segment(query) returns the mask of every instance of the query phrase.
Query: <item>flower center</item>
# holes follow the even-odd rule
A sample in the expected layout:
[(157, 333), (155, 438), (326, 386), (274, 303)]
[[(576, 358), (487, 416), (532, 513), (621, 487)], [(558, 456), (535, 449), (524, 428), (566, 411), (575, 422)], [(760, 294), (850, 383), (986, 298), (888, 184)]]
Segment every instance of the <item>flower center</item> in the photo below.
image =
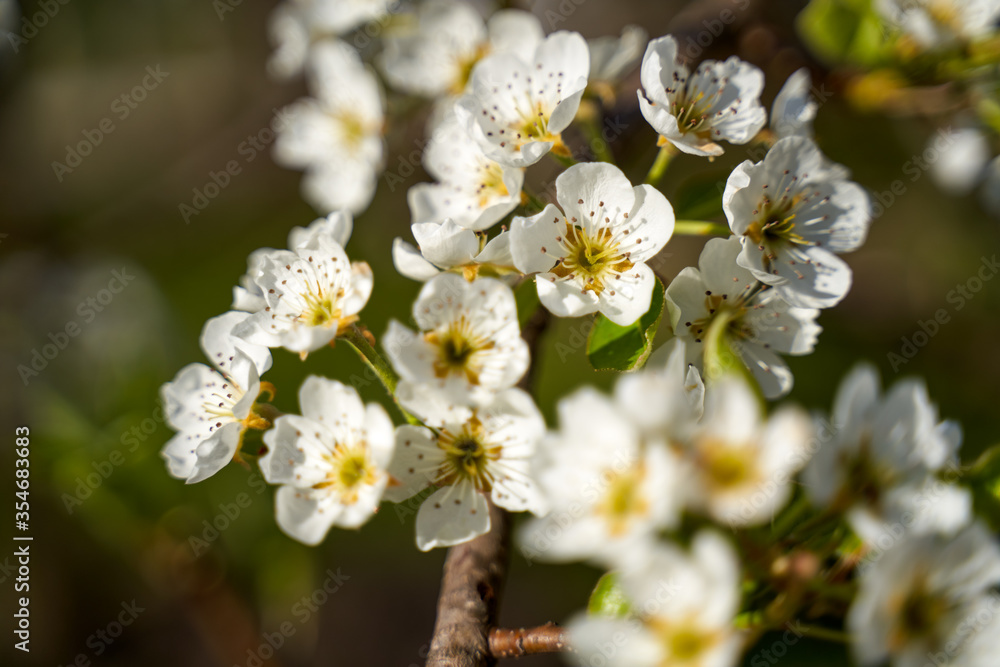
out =
[(441, 379), (454, 375), (464, 375), (471, 384), (478, 384), (483, 365), (478, 353), (494, 348), (493, 341), (483, 339), (475, 333), (470, 323), (463, 316), (449, 324), (447, 328), (429, 332), (424, 335), (426, 341), (437, 348), (437, 356), (433, 363), (435, 376)]
[(481, 181), (476, 190), (479, 198), (478, 201), (479, 208), (486, 208), (492, 196), (508, 196), (509, 192), (503, 180), (503, 171), (501, 166), (497, 163), (492, 161), (481, 168)]
[(644, 475), (644, 469), (639, 465), (623, 473), (617, 473), (609, 472), (612, 476), (607, 492), (597, 509), (598, 513), (605, 516), (610, 525), (610, 531), (612, 535), (620, 535), (625, 532), (630, 519), (646, 514), (650, 508), (641, 491), (641, 485)]
[(450, 89), (450, 93), (454, 95), (461, 95), (465, 90), (471, 77), (471, 74), (476, 64), (490, 52), (490, 47), (488, 43), (482, 43), (472, 53), (459, 57), (455, 62), (456, 71)]
[[(340, 321), (341, 317), (341, 311), (337, 302), (340, 299), (335, 299), (328, 296), (323, 296), (317, 297), (313, 296), (311, 299), (307, 299), (308, 309), (303, 315), (303, 319), (309, 326), (329, 326)], [(342, 290), (338, 295), (342, 295)]]
[(667, 653), (665, 665), (701, 664), (697, 659), (718, 643), (721, 637), (719, 631), (709, 631), (690, 622), (683, 622), (679, 624), (653, 618), (649, 623), (653, 631), (660, 639)]
[(317, 490), (325, 490), (338, 493), (343, 504), (352, 504), (357, 501), (360, 487), (373, 484), (377, 478), (376, 470), (369, 460), (366, 446), (363, 443), (352, 447), (337, 445), (333, 451), (324, 457), (328, 467), (325, 479), (312, 487)]
[(591, 234), (582, 228), (574, 226), (567, 221), (565, 234), (560, 241), (564, 250), (563, 257), (550, 272), (562, 278), (575, 277), (582, 282), (584, 291), (590, 290), (599, 295), (603, 292), (609, 279), (631, 269), (635, 265), (629, 260), (630, 253), (621, 251), (621, 242), (614, 237), (610, 229), (604, 227)]
[(699, 448), (701, 454), (702, 468), (711, 486), (720, 489), (728, 489), (746, 484), (754, 479), (756, 475), (752, 452), (749, 447), (731, 446), (723, 442), (710, 440), (701, 442)]
[(709, 314), (705, 317), (685, 324), (689, 329), (696, 342), (700, 343), (706, 334), (715, 318), (724, 315), (730, 319), (726, 333), (736, 339), (755, 339), (755, 333), (743, 317), (747, 311), (746, 303), (749, 299), (746, 294), (730, 301), (728, 293), (720, 295), (707, 292), (705, 300), (705, 309)]
[(466, 480), (472, 482), (479, 491), (489, 492), (492, 488), (493, 475), (489, 468), (491, 462), (500, 459), (501, 446), (492, 446), (486, 441), (482, 423), (474, 415), (467, 424), (463, 426), (462, 430), (456, 433), (443, 429), (439, 435), (437, 445), (444, 452), (445, 458), (439, 469), (436, 483), (440, 485), (454, 484)]
[(913, 639), (934, 639), (939, 633), (940, 623), (948, 611), (948, 603), (944, 598), (931, 592), (924, 581), (918, 581), (898, 603), (897, 621), (896, 626), (890, 638), (890, 645), (895, 648), (900, 648)]

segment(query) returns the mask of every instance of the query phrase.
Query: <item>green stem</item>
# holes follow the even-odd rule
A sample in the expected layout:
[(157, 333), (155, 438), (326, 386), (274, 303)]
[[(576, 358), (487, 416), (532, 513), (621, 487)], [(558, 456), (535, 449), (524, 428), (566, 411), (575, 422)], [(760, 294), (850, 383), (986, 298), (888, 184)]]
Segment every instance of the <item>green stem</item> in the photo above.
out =
[(692, 220), (676, 220), (674, 228), (674, 234), (685, 235), (708, 235), (729, 236), (731, 232), (730, 228), (725, 224), (706, 221)]
[(602, 135), (600, 127), (593, 118), (583, 124), (583, 128), (590, 143), (590, 146), (599, 161), (615, 164), (615, 160), (613, 155), (607, 142)]
[(796, 625), (794, 631), (803, 636), (812, 638), (841, 643), (849, 643), (850, 639), (849, 635), (845, 632), (817, 626)]
[(419, 420), (401, 407), (395, 399), (396, 389), (399, 381), (399, 377), (388, 363), (375, 349), (365, 337), (361, 329), (357, 325), (353, 325), (340, 336), (347, 341), (358, 354), (374, 372), (389, 394), (396, 403), (407, 422), (413, 424), (421, 424)]
[(548, 155), (563, 166), (570, 167), (577, 164), (577, 161), (570, 155), (561, 155), (553, 151), (549, 151)]
[(666, 142), (660, 149), (654, 162), (646, 176), (643, 182), (655, 187), (662, 178), (676, 151), (672, 144)]
[(522, 196), (527, 202), (526, 206), (529, 206), (540, 212), (545, 208), (545, 204), (535, 195), (526, 189), (522, 189)]
[(789, 533), (793, 531), (802, 515), (810, 509), (810, 502), (805, 495), (800, 495), (785, 512), (772, 526), (771, 532), (773, 539), (781, 539)]

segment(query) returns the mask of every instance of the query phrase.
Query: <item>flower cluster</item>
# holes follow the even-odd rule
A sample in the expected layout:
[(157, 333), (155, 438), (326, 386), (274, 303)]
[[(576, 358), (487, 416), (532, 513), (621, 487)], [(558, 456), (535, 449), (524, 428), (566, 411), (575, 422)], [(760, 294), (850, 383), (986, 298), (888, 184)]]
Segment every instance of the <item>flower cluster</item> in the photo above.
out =
[[(466, 543), (494, 529), (500, 512), (527, 512), (516, 533), (520, 552), (533, 561), (583, 561), (608, 570), (585, 612), (571, 619), (566, 634), (582, 664), (734, 666), (764, 633), (800, 618), (820, 619), (813, 633), (848, 639), (859, 663), (918, 667), (923, 655), (945, 655), (943, 665), (985, 665), (997, 649), (991, 592), (1000, 579), (1000, 548), (973, 513), (972, 494), (959, 483), (960, 428), (941, 419), (920, 380), (903, 380), (884, 393), (873, 367), (858, 365), (842, 383), (829, 420), (792, 405), (768, 406), (792, 390), (793, 375), (783, 356), (810, 354), (818, 344), (820, 311), (844, 300), (853, 276), (843, 256), (864, 244), (873, 213), (867, 192), (818, 148), (811, 125), (818, 111), (807, 69), (791, 74), (767, 112), (761, 101), (764, 72), (739, 58), (688, 63), (671, 35), (652, 39), (633, 25), (617, 37), (588, 41), (571, 30), (546, 33), (531, 13), (506, 9), (487, 17), (459, 0), (429, 0), (403, 10), (384, 0), (302, 0), (279, 5), (270, 25), (277, 46), (269, 69), (282, 78), (304, 72), (310, 96), (292, 104), (273, 151), (277, 163), (306, 171), (302, 194), (325, 216), (290, 232), (286, 248), (253, 251), (233, 293), (232, 310), (206, 323), (200, 344), (213, 365), (191, 364), (162, 388), (169, 423), (178, 433), (163, 450), (171, 474), (192, 483), (205, 480), (233, 460), (256, 463), (276, 490), (276, 521), (283, 532), (308, 545), (321, 543), (333, 526), (357, 530), (388, 500), (415, 517), (416, 546), (422, 551)], [(413, 243), (396, 237), (390, 250), (397, 272), (423, 284), (406, 317), (391, 320), (378, 341), (360, 319), (375, 285), (370, 266), (347, 255), (355, 219), (372, 203), (385, 152), (383, 129), (422, 104), (427, 122), (422, 162), (431, 181), (412, 185), (407, 194)], [(261, 399), (277, 391), (261, 377), (272, 365), (271, 349), (284, 348), (303, 362), (335, 343), (354, 349), (391, 396), (391, 412), (336, 379), (307, 375), (298, 390), (298, 414), (286, 414)], [(719, 174), (715, 221), (678, 219), (660, 183), (672, 160), (721, 163), (727, 145), (753, 145), (760, 154)], [(624, 371), (609, 393), (570, 385), (540, 361), (551, 317), (590, 318), (587, 354), (595, 368)], [(945, 22), (935, 3), (881, 3), (925, 47), (978, 36), (976, 21), (996, 16), (970, 3)], [(618, 99), (637, 102), (647, 147), (658, 155), (644, 176), (600, 131), (600, 118)], [(660, 252), (678, 234), (720, 236), (704, 243), (697, 262), (667, 281)], [(540, 369), (558, 376), (557, 425), (548, 425), (530, 390)], [(543, 158), (560, 169), (546, 185), (533, 176)], [(642, 88), (633, 94), (623, 83), (636, 66)]]

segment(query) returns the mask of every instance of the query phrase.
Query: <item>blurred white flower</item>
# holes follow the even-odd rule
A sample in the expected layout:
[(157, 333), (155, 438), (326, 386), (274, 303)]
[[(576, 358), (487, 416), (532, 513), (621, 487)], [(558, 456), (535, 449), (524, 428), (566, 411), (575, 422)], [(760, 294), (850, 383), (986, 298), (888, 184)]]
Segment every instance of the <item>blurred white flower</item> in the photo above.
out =
[(659, 367), (652, 356), (641, 371), (622, 375), (615, 384), (614, 393), (615, 400), (621, 413), (637, 426), (642, 437), (647, 441), (659, 441), (672, 446), (686, 441), (702, 416), (704, 407), (705, 385), (697, 368), (687, 362), (686, 346), (684, 341), (674, 338), (663, 347), (668, 347), (666, 363)]
[(719, 156), (725, 151), (717, 142), (723, 140), (736, 144), (746, 144), (762, 129), (766, 121), (766, 113), (759, 100), (764, 81), (763, 72), (734, 56), (723, 62), (708, 60), (701, 63), (692, 74), (689, 69), (678, 57), (677, 43), (672, 36), (665, 36), (650, 42), (643, 58), (640, 77), (645, 93), (638, 91), (641, 113), (660, 136), (661, 146), (668, 141), (685, 153), (702, 156)]
[(566, 153), (560, 134), (569, 126), (576, 114), (589, 75), (589, 53), (586, 42), (578, 33), (560, 31), (550, 35), (540, 42), (533, 53), (506, 53), (489, 56), (479, 62), (473, 70), (468, 93), (457, 102), (456, 113), (489, 158), (506, 166), (525, 167), (535, 163), (551, 150)]
[(744, 638), (734, 625), (740, 602), (740, 568), (734, 549), (717, 533), (701, 532), (695, 536), (689, 555), (672, 546), (659, 545), (651, 551), (636, 554), (631, 566), (622, 570), (620, 577), (621, 585), (631, 602), (636, 618), (622, 619), (580, 615), (567, 625), (571, 645), (576, 652), (574, 659), (581, 665), (604, 665), (610, 667), (734, 667), (739, 663)]
[(816, 453), (805, 472), (803, 481), (810, 496), (817, 505), (848, 510), (848, 519), (857, 533), (868, 542), (876, 542), (885, 531), (884, 525), (899, 525), (911, 532), (953, 531), (971, 520), (970, 500), (967, 492), (935, 482), (934, 476), (949, 464), (956, 464), (961, 435), (958, 425), (951, 421), (939, 422), (937, 407), (929, 401), (924, 383), (917, 380), (900, 380), (883, 396), (877, 371), (870, 365), (860, 364), (845, 377), (838, 390), (831, 416), (833, 435)]
[(355, 50), (343, 42), (329, 39), (314, 46), (308, 64), (308, 84), (312, 97), (301, 99), (284, 109), (289, 121), (278, 133), (273, 152), (275, 161), (285, 167), (306, 170), (302, 185), (303, 198), (323, 213), (345, 208), (356, 215), (368, 206), (375, 192), (377, 175), (383, 165), (383, 103), (377, 79), (363, 63)]
[[(323, 218), (315, 219), (307, 228), (295, 227), (288, 234), (288, 248), (293, 250), (305, 245), (315, 236), (326, 236), (344, 248), (350, 238), (353, 228), (352, 216), (346, 211), (336, 211)], [(264, 309), (267, 305), (262, 288), (254, 281), (260, 276), (263, 257), (275, 250), (268, 248), (262, 248), (252, 252), (247, 259), (247, 272), (238, 280), (239, 284), (233, 288), (233, 310), (255, 312)]]
[(269, 450), (258, 462), (268, 483), (282, 485), (276, 495), (276, 517), (279, 527), (293, 538), (309, 545), (319, 544), (333, 524), (344, 528), (358, 528), (370, 519), (376, 511), (390, 477), (386, 470), (393, 456), (395, 442), (392, 421), (380, 404), (363, 404), (355, 389), (332, 380), (310, 375), (298, 390), (301, 415), (284, 415), (275, 420), (273, 428), (263, 435)]
[(892, 667), (924, 667), (928, 664), (956, 667), (987, 667), (995, 665), (1000, 644), (1000, 600), (993, 588), (1000, 583), (1000, 550), (995, 539), (983, 526), (976, 523), (953, 537), (934, 535), (906, 538), (887, 551), (860, 579), (859, 592), (846, 618), (855, 659), (862, 665), (878, 665), (891, 658)]
[(460, 226), (477, 231), (487, 229), (504, 217), (520, 203), (524, 176), (523, 168), (506, 167), (486, 157), (453, 112), (448, 113), (433, 131), (423, 156), (423, 164), (428, 172), (438, 183), (420, 183), (410, 188), (407, 198), (413, 223), (440, 222), (450, 219)]
[(373, 278), (370, 267), (364, 262), (350, 262), (342, 247), (327, 234), (315, 234), (295, 250), (266, 250), (259, 256), (258, 273), (252, 281), (259, 289), (266, 304), (234, 330), (234, 334), (251, 342), (269, 347), (284, 347), (305, 357), (308, 353), (326, 345), (348, 326), (357, 320), (357, 315), (367, 302), (373, 286)]
[(808, 68), (801, 68), (789, 76), (773, 102), (770, 120), (770, 127), (778, 139), (794, 136), (813, 138), (812, 124), (818, 109), (818, 105), (811, 95), (812, 80)]
[(608, 104), (614, 103), (616, 87), (626, 75), (633, 70), (643, 54), (648, 40), (648, 33), (640, 26), (628, 25), (623, 28), (619, 37), (603, 36), (588, 40), (591, 65), (588, 86)]
[(812, 425), (806, 414), (797, 408), (784, 407), (765, 419), (757, 399), (750, 388), (739, 376), (729, 375), (711, 383), (706, 390), (704, 415), (698, 428), (688, 442), (684, 457), (687, 467), (682, 475), (687, 491), (685, 503), (706, 513), (720, 523), (730, 526), (758, 525), (770, 521), (787, 502), (792, 492), (792, 478), (809, 460), (809, 442), (813, 434)]
[(804, 308), (825, 308), (837, 304), (850, 291), (851, 268), (835, 254), (853, 251), (865, 241), (871, 217), (871, 201), (862, 187), (848, 180), (846, 169), (827, 160), (808, 137), (791, 137), (778, 141), (758, 164), (747, 160), (736, 167), (729, 177), (723, 196), (723, 208), (732, 230), (742, 241), (743, 249), (736, 261), (758, 280), (773, 286), (778, 295), (792, 306)]
[(404, 383), (434, 388), (456, 404), (488, 403), (491, 393), (514, 386), (530, 365), (528, 346), (521, 337), (513, 291), (505, 284), (492, 278), (479, 278), (470, 282), (456, 274), (443, 274), (429, 280), (423, 287), (413, 307), (413, 315), (419, 331), (415, 332), (392, 319), (382, 342), (388, 357)]
[(559, 317), (574, 317), (599, 311), (616, 324), (629, 325), (649, 310), (656, 278), (652, 270), (645, 262), (657, 254), (670, 239), (674, 226), (674, 215), (671, 205), (657, 189), (645, 184), (634, 187), (619, 169), (607, 163), (585, 163), (572, 166), (556, 178), (556, 194), (561, 209), (551, 204), (532, 218), (514, 217), (511, 228), (511, 251), (516, 267), (526, 273), (535, 273), (539, 298), (544, 306)]
[(612, 400), (593, 389), (583, 388), (558, 403), (560, 430), (547, 436), (540, 446), (532, 467), (548, 506), (548, 513), (526, 525), (518, 539), (526, 558), (550, 561), (588, 560), (607, 565), (614, 563), (621, 555), (654, 536), (658, 530), (676, 525), (680, 510), (678, 465), (675, 457), (663, 442), (641, 442), (638, 431)]
[(473, 279), (482, 272), (493, 272), (497, 274), (518, 273), (514, 267), (510, 251), (510, 232), (503, 231), (485, 244), (485, 236), (460, 227), (447, 218), (443, 223), (415, 223), (411, 228), (419, 249), (399, 238), (394, 239), (392, 251), (394, 264), (400, 274), (417, 281), (427, 281), (445, 271), (458, 270), (468, 279)]
[(988, 162), (991, 157), (989, 143), (983, 132), (976, 128), (961, 128), (950, 132), (950, 142), (941, 150), (940, 136), (937, 132), (929, 143), (938, 153), (937, 159), (930, 162), (930, 174), (939, 187), (953, 195), (963, 195), (969, 193), (982, 179)]
[(951, 47), (957, 42), (971, 41), (995, 33), (997, 20), (1000, 15), (1000, 4), (993, 0), (877, 0), (875, 7), (885, 20), (912, 39), (924, 49)]
[[(386, 498), (399, 503), (430, 486), (438, 489), (423, 501), (416, 518), (416, 539), (418, 548), (425, 551), (442, 546), (450, 546), (468, 541), (490, 530), (490, 520), (487, 496), (496, 505), (510, 511), (542, 511), (542, 503), (529, 469), (529, 461), (545, 428), (544, 420), (530, 396), (522, 390), (513, 388), (500, 391), (487, 406), (474, 406), (469, 411), (417, 412), (430, 428), (404, 425), (396, 429), (396, 454), (390, 468), (393, 481), (386, 493)], [(404, 406), (414, 408), (403, 399)], [(464, 412), (465, 418), (454, 418)]]
[(686, 342), (688, 361), (703, 370), (704, 338), (716, 318), (724, 317), (729, 320), (723, 335), (726, 342), (750, 370), (767, 398), (776, 398), (788, 393), (793, 385), (792, 373), (778, 354), (804, 355), (812, 351), (821, 328), (815, 322), (819, 310), (789, 306), (774, 290), (759, 283), (750, 272), (736, 263), (742, 247), (738, 236), (725, 239), (711, 239), (705, 246), (699, 259), (699, 268), (685, 267), (665, 290), (674, 334)]
[(232, 311), (206, 321), (201, 334), (200, 346), (215, 368), (195, 362), (182, 369), (171, 382), (164, 384), (161, 389), (166, 422), (178, 433), (163, 447), (162, 454), (167, 461), (170, 474), (191, 483), (199, 482), (215, 474), (231, 461), (238, 452), (245, 430), (260, 419), (251, 410), (261, 390), (260, 376), (270, 368), (272, 359), (268, 348), (233, 337), (232, 330), (249, 316), (245, 313)]
[(533, 53), (545, 34), (538, 19), (530, 13), (518, 10), (501, 10), (493, 14), (487, 23), (472, 5), (452, 0), (433, 0), (420, 5), (417, 11), (415, 28), (408, 31), (400, 30), (387, 35), (380, 63), (389, 83), (401, 91), (432, 97), (462, 94), (466, 89), (473, 68), (483, 57), (493, 54), (512, 54), (521, 56)]

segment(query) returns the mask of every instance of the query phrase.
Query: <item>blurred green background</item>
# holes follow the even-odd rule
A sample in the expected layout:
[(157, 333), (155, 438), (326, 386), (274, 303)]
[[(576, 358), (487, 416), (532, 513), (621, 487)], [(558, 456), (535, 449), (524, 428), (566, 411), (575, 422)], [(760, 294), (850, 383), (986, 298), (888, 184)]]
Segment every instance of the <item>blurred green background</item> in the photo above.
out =
[[(319, 548), (305, 548), (281, 534), (273, 521), (273, 491), (237, 464), (197, 486), (169, 478), (158, 451), (172, 433), (158, 417), (158, 388), (186, 363), (202, 360), (197, 337), (205, 319), (229, 309), (231, 289), (255, 247), (283, 247), (288, 230), (316, 217), (297, 192), (300, 174), (276, 168), (265, 150), (250, 161), (240, 145), (268, 125), (276, 109), (304, 94), (302, 82), (276, 83), (265, 76), (267, 17), (275, 2), (224, 1), (227, 13), (208, 0), (166, 0), (140, 3), (70, 0), (25, 43), (0, 45), (0, 357), (7, 381), (0, 406), (4, 487), (12, 494), (14, 426), (31, 428), (31, 654), (13, 650), (13, 542), (0, 549), (3, 631), (0, 663), (35, 665), (419, 665), (427, 651), (444, 551), (420, 554), (413, 544), (413, 516), (388, 504), (362, 532), (335, 530)], [(709, 43), (702, 58), (737, 54), (765, 69), (767, 106), (789, 73), (806, 64), (829, 93), (815, 125), (821, 147), (873, 192), (903, 178), (905, 191), (873, 225), (867, 245), (849, 258), (856, 285), (844, 303), (820, 316), (824, 331), (814, 355), (791, 360), (797, 383), (792, 398), (810, 408), (827, 408), (840, 377), (860, 358), (876, 362), (888, 382), (905, 373), (925, 376), (943, 415), (961, 421), (966, 431), (966, 458), (996, 442), (1000, 323), (1000, 281), (990, 281), (959, 311), (946, 296), (999, 250), (1000, 225), (981, 211), (974, 197), (946, 196), (924, 172), (914, 181), (903, 167), (934, 132), (935, 121), (859, 114), (845, 103), (838, 78), (809, 57), (792, 28), (799, 2), (646, 2), (639, 0), (550, 0), (514, 4), (536, 12), (548, 30), (573, 28), (592, 38), (638, 23), (653, 37), (668, 33)], [(373, 206), (358, 219), (349, 254), (372, 263), (377, 285), (363, 320), (378, 337), (392, 316), (404, 320), (419, 286), (394, 274), (390, 238), (409, 235), (404, 188), (427, 178), (419, 168), (392, 192), (383, 178)], [(530, 565), (515, 556), (503, 607), (502, 624), (520, 626), (563, 620), (582, 607), (599, 572), (583, 566)], [(538, 384), (538, 402), (551, 420), (555, 400), (583, 382), (609, 385), (614, 375), (589, 371), (582, 349), (587, 321), (559, 321), (545, 340)], [(313, 354), (306, 364), (280, 350), (266, 379), (278, 386), (277, 407), (297, 411), (297, 385), (311, 372), (350, 382), (364, 378), (363, 369), (345, 345)], [(611, 145), (632, 180), (640, 180), (655, 154), (655, 135), (637, 112), (634, 73), (608, 116), (624, 129)], [(670, 199), (690, 185), (720, 182), (748, 151), (735, 146), (714, 163), (682, 156), (672, 165), (662, 186)], [(388, 126), (387, 169), (396, 173), (416, 146), (429, 109), (424, 105)], [(233, 159), (242, 171), (187, 225), (178, 209)], [(896, 373), (887, 359), (942, 307), (950, 321)], [(665, 281), (695, 261), (703, 240), (677, 237), (655, 264)], [(57, 174), (51, 165), (108, 119), (114, 127), (72, 171)], [(36, 376), (17, 371), (71, 322), (81, 329)], [(801, 643), (782, 664), (844, 665), (841, 648)], [(119, 100), (147, 77), (147, 67), (170, 73), (131, 109)], [(94, 305), (115, 271), (135, 277), (108, 303)], [(529, 171), (529, 183), (549, 183), (557, 172), (547, 160)], [(337, 591), (315, 608), (301, 603), (324, 585)], [(286, 637), (278, 651), (260, 648), (284, 625)], [(386, 399), (379, 385), (359, 382), (367, 400)], [(134, 600), (134, 622), (116, 629), (118, 617)], [(526, 664), (561, 665), (556, 657), (533, 657)], [(13, 509), (8, 505), (2, 536), (13, 532)], [(736, 18), (725, 26), (714, 21), (725, 9)], [(29, 17), (40, 9), (33, 1), (22, 8)], [(207, 524), (228, 525), (216, 535)]]

